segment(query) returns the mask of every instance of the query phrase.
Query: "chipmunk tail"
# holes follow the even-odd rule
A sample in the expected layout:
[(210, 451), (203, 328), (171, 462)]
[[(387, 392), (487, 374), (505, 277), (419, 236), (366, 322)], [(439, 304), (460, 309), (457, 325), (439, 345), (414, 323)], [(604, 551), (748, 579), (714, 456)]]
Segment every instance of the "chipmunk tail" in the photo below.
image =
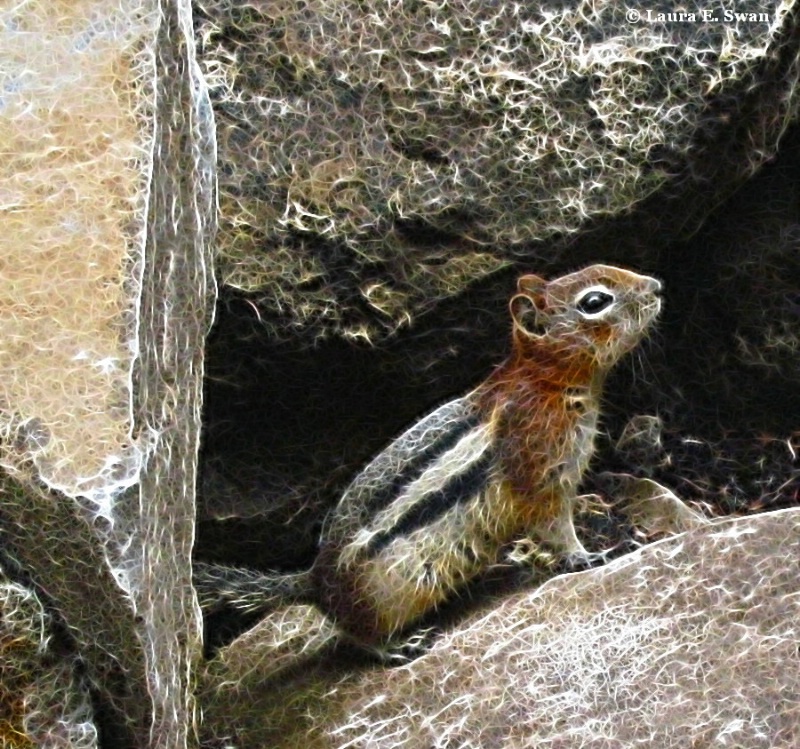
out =
[(283, 605), (314, 602), (313, 589), (309, 571), (294, 573), (263, 572), (236, 567), (203, 563), (195, 563), (193, 570), (193, 582), (198, 595), (200, 606), (204, 613), (210, 613), (225, 608), (231, 608), (246, 613), (263, 613)]

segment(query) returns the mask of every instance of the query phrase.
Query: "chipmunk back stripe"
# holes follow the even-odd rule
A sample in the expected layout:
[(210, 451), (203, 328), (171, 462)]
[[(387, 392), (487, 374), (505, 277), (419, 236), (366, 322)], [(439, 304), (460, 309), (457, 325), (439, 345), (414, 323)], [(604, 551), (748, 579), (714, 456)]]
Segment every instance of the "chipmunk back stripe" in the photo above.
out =
[(423, 501), (426, 496), (441, 489), (454, 476), (464, 471), (481, 456), (491, 443), (490, 428), (487, 424), (480, 424), (461, 435), (457, 442), (447, 450), (429, 460), (421, 472), (406, 484), (392, 501), (386, 507), (364, 519), (360, 528), (352, 537), (354, 551), (357, 547), (366, 548), (375, 535), (391, 531), (397, 524), (418, 502)]
[[(480, 417), (469, 398), (461, 398), (446, 404), (430, 414), (396, 440), (389, 448), (379, 455), (356, 478), (341, 500), (339, 517), (349, 515), (344, 509), (348, 505), (357, 508), (363, 522), (388, 507), (442, 456), (446, 454), (480, 424)], [(336, 524), (334, 519), (328, 529), (329, 534), (336, 535)]]
[(376, 556), (394, 540), (401, 537), (406, 537), (423, 528), (430, 525), (447, 513), (465, 504), (480, 494), (488, 485), (494, 464), (494, 450), (485, 449), (478, 458), (450, 476), (444, 484), (437, 489), (415, 497), (415, 501), (407, 503), (405, 514), (400, 517), (393, 527), (373, 535), (367, 546), (367, 557)]

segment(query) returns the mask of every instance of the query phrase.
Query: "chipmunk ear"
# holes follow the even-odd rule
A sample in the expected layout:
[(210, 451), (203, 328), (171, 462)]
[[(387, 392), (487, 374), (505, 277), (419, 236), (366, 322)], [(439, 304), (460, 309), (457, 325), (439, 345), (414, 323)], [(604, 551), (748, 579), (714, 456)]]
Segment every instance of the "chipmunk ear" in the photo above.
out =
[(517, 286), (518, 293), (510, 300), (509, 309), (515, 328), (519, 328), (522, 332), (529, 336), (540, 336), (545, 334), (548, 318), (545, 307), (545, 293), (546, 281), (535, 275), (530, 274), (520, 277)]
[(548, 317), (544, 310), (537, 306), (536, 301), (526, 294), (517, 294), (510, 300), (509, 307), (514, 326), (530, 337), (541, 336), (546, 333)]
[(527, 274), (519, 277), (517, 284), (517, 293), (530, 295), (532, 297), (542, 296), (547, 285), (547, 281), (538, 275), (532, 274)]

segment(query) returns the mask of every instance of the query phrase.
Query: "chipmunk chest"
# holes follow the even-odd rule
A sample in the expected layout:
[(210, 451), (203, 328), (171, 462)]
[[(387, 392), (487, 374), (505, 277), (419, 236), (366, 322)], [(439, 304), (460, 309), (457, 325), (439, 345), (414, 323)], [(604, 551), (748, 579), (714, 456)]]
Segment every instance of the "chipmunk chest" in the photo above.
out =
[(549, 464), (545, 473), (545, 483), (556, 483), (562, 486), (576, 486), (587, 469), (593, 453), (598, 423), (599, 411), (596, 400), (588, 391), (567, 392), (560, 406), (558, 415), (553, 418), (552, 444), (548, 457)]
[(587, 468), (594, 450), (594, 446), (597, 430), (598, 415), (596, 410), (580, 414), (573, 422), (565, 437), (563, 448), (562, 474), (575, 482), (579, 481), (582, 475)]

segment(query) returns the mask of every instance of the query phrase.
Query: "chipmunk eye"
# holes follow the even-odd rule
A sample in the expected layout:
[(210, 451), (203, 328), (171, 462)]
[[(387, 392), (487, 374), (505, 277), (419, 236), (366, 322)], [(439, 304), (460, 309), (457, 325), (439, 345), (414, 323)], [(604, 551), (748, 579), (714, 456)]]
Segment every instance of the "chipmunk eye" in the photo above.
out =
[(590, 290), (578, 299), (577, 304), (577, 309), (582, 313), (588, 315), (596, 315), (610, 306), (614, 301), (614, 296), (608, 292), (597, 290)]

